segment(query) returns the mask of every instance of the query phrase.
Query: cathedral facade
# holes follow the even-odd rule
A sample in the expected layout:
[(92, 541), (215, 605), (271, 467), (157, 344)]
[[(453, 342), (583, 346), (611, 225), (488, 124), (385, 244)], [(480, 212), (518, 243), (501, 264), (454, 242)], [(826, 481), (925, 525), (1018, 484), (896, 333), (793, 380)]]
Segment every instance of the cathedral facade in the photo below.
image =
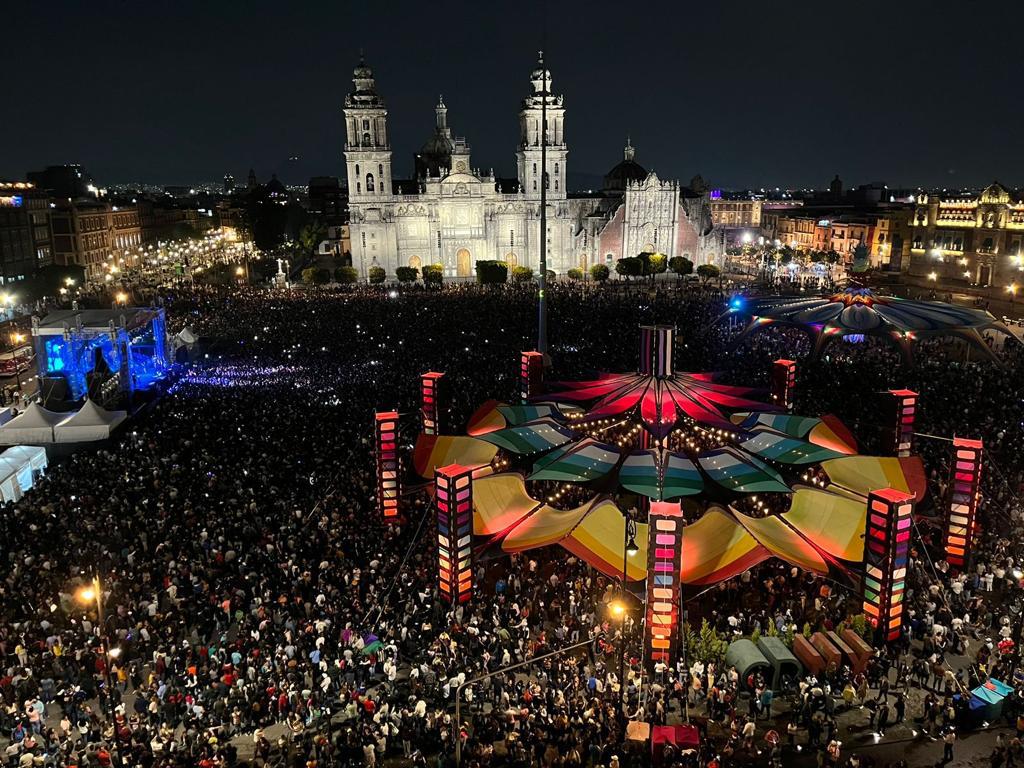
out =
[[(661, 180), (634, 161), (634, 149), (627, 143), (624, 160), (609, 172), (599, 193), (572, 194), (567, 189), (567, 155), (564, 98), (551, 92), (551, 76), (541, 58), (530, 77), (531, 87), (519, 110), (520, 141), (517, 150), (517, 178), (503, 179), (473, 167), (468, 142), (452, 134), (442, 98), (435, 109), (435, 131), (416, 156), (414, 179), (400, 182), (393, 179), (387, 108), (376, 87), (372, 71), (362, 61), (353, 73), (354, 90), (345, 98), (345, 154), (353, 264), (364, 278), (371, 266), (381, 266), (392, 277), (397, 267), (442, 263), (446, 277), (472, 278), (477, 260), (499, 260), (538, 269), (540, 251), (541, 185), (546, 184), (546, 255), (549, 269), (562, 276), (573, 266), (585, 270), (599, 262), (613, 268), (615, 260), (644, 251), (686, 256), (696, 263), (721, 262), (725, 242), (712, 223), (707, 192), (697, 183), (686, 189), (674, 181)], [(546, 107), (546, 177), (543, 173), (541, 139), (542, 111)]]

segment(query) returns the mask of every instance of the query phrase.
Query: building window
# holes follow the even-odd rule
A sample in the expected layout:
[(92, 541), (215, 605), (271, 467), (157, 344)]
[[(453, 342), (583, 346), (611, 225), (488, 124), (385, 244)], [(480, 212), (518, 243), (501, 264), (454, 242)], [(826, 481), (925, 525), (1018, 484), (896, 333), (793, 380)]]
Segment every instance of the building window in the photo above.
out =
[(558, 190), (559, 186), (559, 183), (557, 179), (556, 179), (554, 183), (554, 189), (557, 190)]
[(537, 191), (537, 183), (535, 178), (532, 183), (532, 191)]
[(366, 189), (368, 193), (375, 191), (374, 178), (373, 174), (368, 173), (366, 176)]
[(361, 235), (362, 247), (365, 252), (366, 246), (366, 236), (365, 232), (362, 232)]
[(370, 146), (371, 143), (370, 138), (370, 134), (367, 132), (363, 134), (363, 146)]
[(556, 174), (556, 176), (559, 172), (559, 163), (556, 162), (554, 165), (554, 174)]
[(369, 130), (370, 124), (368, 119), (364, 119), (363, 122), (363, 130), (365, 131)]
[(355, 174), (357, 177), (360, 176), (360, 168), (359, 164), (355, 164)]
[(361, 191), (361, 183), (357, 181), (356, 184), (356, 189), (357, 193), (360, 193)]
[(383, 180), (384, 176), (383, 166), (382, 164), (378, 164), (378, 178), (382, 180)]
[(514, 242), (514, 229), (513, 229), (511, 230), (510, 231), (510, 248), (514, 248), (515, 243)]

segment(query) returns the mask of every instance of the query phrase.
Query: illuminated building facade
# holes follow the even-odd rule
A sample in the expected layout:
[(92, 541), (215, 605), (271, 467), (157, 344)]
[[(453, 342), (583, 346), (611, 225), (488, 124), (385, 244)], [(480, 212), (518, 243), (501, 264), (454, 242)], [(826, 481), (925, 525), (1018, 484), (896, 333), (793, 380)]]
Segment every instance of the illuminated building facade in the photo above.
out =
[(50, 229), (50, 210), (48, 197), (38, 193), (34, 185), (27, 182), (12, 182), (0, 181), (0, 283), (15, 281), (33, 275), (39, 268), (52, 262), (52, 245)]
[(755, 237), (760, 232), (763, 202), (759, 200), (747, 199), (725, 199), (712, 193), (710, 204), (712, 222), (716, 228), (724, 231), (727, 245), (731, 246), (743, 244), (742, 235), (747, 232)]
[(139, 212), (136, 206), (119, 206), (97, 201), (64, 201), (51, 210), (51, 225), (53, 236), (54, 263), (61, 265), (75, 265), (83, 267), (89, 280), (102, 280), (106, 267), (114, 258), (136, 252), (143, 239)]
[(645, 648), (648, 666), (652, 667), (660, 661), (668, 665), (673, 665), (679, 641), (680, 609), (680, 581), (682, 550), (682, 531), (684, 523), (680, 503), (652, 501), (648, 521), (648, 557), (645, 635)]
[(400, 465), (398, 451), (398, 432), (399, 422), (398, 413), (393, 411), (375, 413), (375, 443), (378, 511), (384, 519), (397, 518), (401, 488)]
[(777, 240), (800, 251), (834, 252), (840, 255), (843, 263), (852, 264), (856, 249), (861, 246), (867, 248), (870, 266), (898, 271), (905, 268), (905, 258), (909, 255), (908, 210), (895, 206), (878, 210), (852, 211), (848, 209), (808, 207), (793, 209), (773, 209), (763, 211), (761, 233), (768, 240)]
[(960, 438), (953, 438), (954, 460), (951, 473), (944, 540), (944, 548), (947, 562), (958, 570), (966, 567), (976, 530), (976, 518), (980, 496), (980, 480), (983, 450), (983, 441)]
[(473, 581), (472, 533), (473, 529), (472, 468), (454, 464), (438, 468), (435, 473), (439, 583), (442, 599), (453, 605), (467, 601), (472, 597)]
[(961, 281), (980, 285), (1007, 288), (1013, 285), (1024, 287), (1024, 202), (996, 182), (976, 196), (949, 196), (931, 195), (919, 201), (913, 211), (911, 225), (910, 274), (928, 278), (934, 273), (938, 281)]
[[(540, 60), (530, 76), (530, 91), (520, 104), (516, 179), (504, 179), (474, 168), (469, 143), (452, 132), (444, 99), (436, 103), (434, 133), (415, 157), (415, 179), (404, 181), (394, 180), (387, 105), (377, 90), (372, 70), (361, 62), (353, 72), (354, 89), (345, 98), (345, 155), (353, 265), (364, 278), (371, 266), (381, 266), (392, 276), (398, 266), (441, 264), (447, 277), (472, 278), (476, 261), (493, 259), (538, 269), (540, 246), (540, 197), (545, 184), (547, 210), (546, 253), (548, 268), (558, 274), (646, 251), (686, 256), (696, 263), (721, 262), (723, 247), (722, 233), (714, 230), (707, 193), (682, 188), (676, 181), (663, 181), (634, 162), (632, 146), (626, 146), (626, 159), (610, 171), (600, 192), (570, 195), (567, 188), (568, 148), (563, 97), (552, 92), (551, 73)], [(542, 179), (541, 112), (546, 109), (546, 178)]]
[(914, 495), (890, 488), (870, 492), (868, 498), (867, 523), (864, 548), (863, 609), (869, 624), (874, 628), (879, 642), (892, 642), (900, 637), (904, 618), (903, 602), (910, 543)]

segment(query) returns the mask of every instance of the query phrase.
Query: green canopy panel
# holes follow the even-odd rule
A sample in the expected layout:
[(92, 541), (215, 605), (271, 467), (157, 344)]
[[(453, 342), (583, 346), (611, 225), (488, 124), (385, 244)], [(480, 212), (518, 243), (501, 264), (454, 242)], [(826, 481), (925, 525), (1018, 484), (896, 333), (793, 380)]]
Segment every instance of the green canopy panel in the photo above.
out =
[(630, 454), (624, 461), (619, 472), (619, 481), (623, 488), (655, 500), (660, 500), (660, 474), (656, 454), (652, 451), (647, 450)]
[(767, 427), (781, 433), (798, 438), (805, 438), (821, 420), (817, 418), (767, 412), (745, 412), (733, 414), (731, 420), (743, 429), (752, 430), (759, 426)]
[(742, 454), (730, 447), (726, 447), (709, 452), (698, 459), (701, 468), (715, 483), (730, 491), (738, 493), (767, 493), (771, 492), (788, 493), (790, 490), (778, 473), (754, 457)]
[(542, 480), (572, 482), (587, 482), (604, 476), (613, 471), (620, 458), (618, 450), (611, 446), (587, 438), (572, 446), (559, 450), (534, 465), (534, 473), (527, 478), (532, 481)]
[(663, 471), (661, 500), (669, 500), (684, 496), (698, 495), (703, 489), (704, 485), (700, 472), (694, 463), (684, 456), (676, 453), (669, 453)]
[(754, 435), (740, 443), (743, 449), (762, 458), (792, 465), (801, 465), (820, 462), (840, 457), (845, 454), (761, 427), (753, 429)]
[(477, 439), (487, 442), (514, 453), (522, 455), (527, 455), (544, 452), (568, 444), (577, 438), (572, 431), (550, 418), (543, 418), (538, 420), (480, 435)]
[(517, 426), (543, 418), (549, 418), (561, 419), (561, 414), (553, 404), (533, 404), (531, 405), (501, 405), (497, 407), (498, 412), (503, 416), (509, 425)]

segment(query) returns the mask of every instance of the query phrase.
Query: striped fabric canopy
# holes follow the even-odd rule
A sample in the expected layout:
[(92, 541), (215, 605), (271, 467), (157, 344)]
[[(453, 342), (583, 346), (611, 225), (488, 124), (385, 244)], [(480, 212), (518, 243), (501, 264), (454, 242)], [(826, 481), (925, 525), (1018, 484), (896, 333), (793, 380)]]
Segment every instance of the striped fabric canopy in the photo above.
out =
[(544, 480), (568, 482), (588, 482), (608, 474), (614, 469), (620, 457), (619, 451), (611, 446), (588, 438), (569, 446), (556, 450), (534, 464), (534, 473), (527, 478), (533, 481)]
[(550, 418), (543, 418), (538, 420), (480, 435), (478, 439), (520, 455), (528, 455), (542, 452), (565, 445), (577, 438), (572, 431)]
[(752, 456), (745, 455), (730, 447), (726, 447), (709, 452), (698, 459), (700, 466), (714, 482), (730, 491), (741, 493), (760, 493), (771, 492), (788, 493), (790, 490), (779, 474), (762, 462)]
[(539, 419), (549, 417), (561, 421), (561, 414), (553, 404), (534, 404), (532, 405), (501, 405), (497, 408), (509, 425), (516, 426)]
[(703, 480), (697, 467), (682, 454), (669, 453), (663, 463), (659, 464), (657, 453), (651, 450), (643, 450), (627, 456), (619, 471), (619, 481), (624, 488), (658, 501), (663, 501), (698, 494), (703, 490)]
[(741, 442), (740, 446), (745, 450), (760, 457), (784, 464), (797, 465), (817, 463), (845, 455), (836, 451), (763, 428), (754, 428), (753, 436)]

